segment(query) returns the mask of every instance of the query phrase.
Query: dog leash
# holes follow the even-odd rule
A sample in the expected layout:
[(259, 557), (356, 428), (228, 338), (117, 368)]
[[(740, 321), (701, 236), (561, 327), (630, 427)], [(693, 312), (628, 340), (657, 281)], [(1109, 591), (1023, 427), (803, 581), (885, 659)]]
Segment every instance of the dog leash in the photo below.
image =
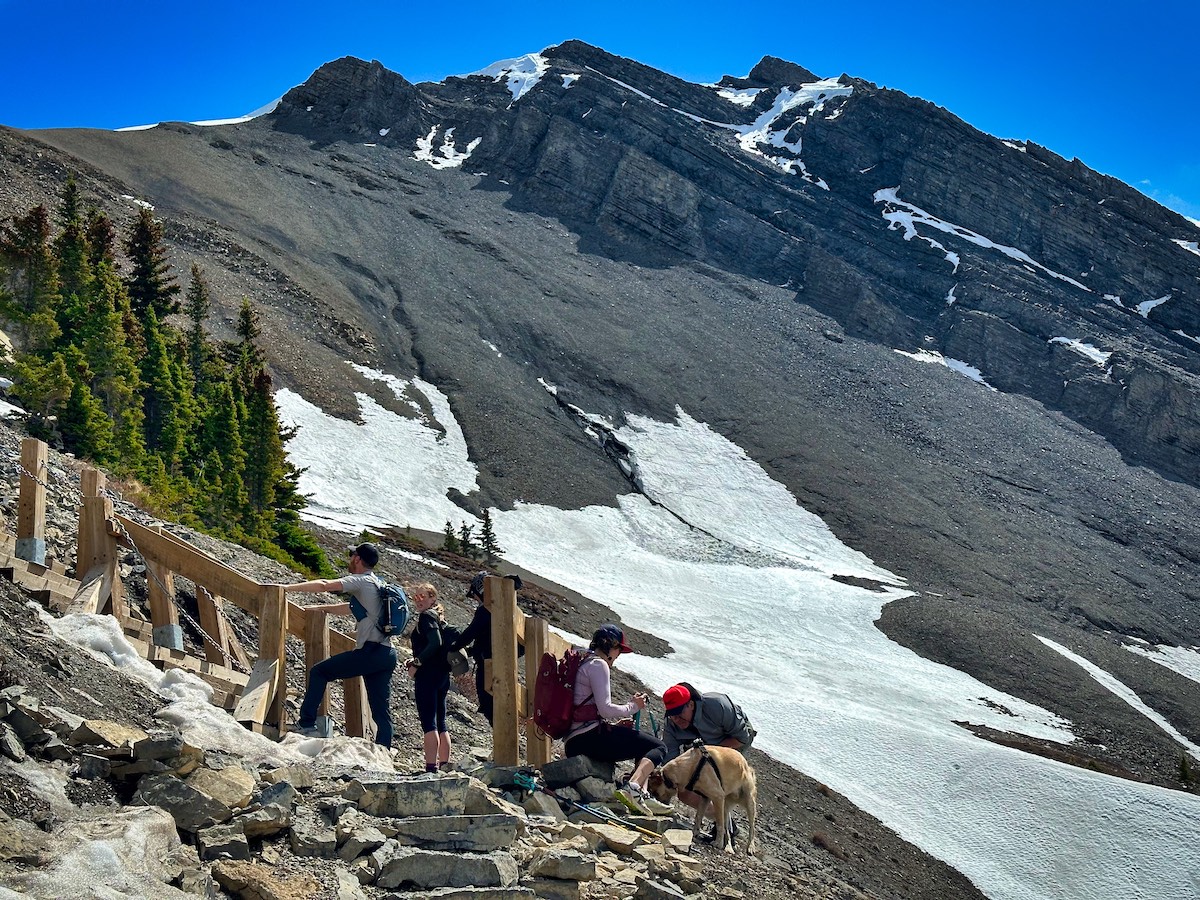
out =
[(609, 824), (615, 824), (661, 841), (662, 836), (658, 833), (642, 827), (619, 817), (610, 810), (602, 807), (595, 807), (564, 798), (559, 797), (555, 792), (547, 787), (539, 785), (535, 778), (527, 774), (518, 772), (513, 777), (513, 781), (517, 786), (529, 791), (545, 793), (561, 803), (565, 802), (576, 809), (590, 814)]

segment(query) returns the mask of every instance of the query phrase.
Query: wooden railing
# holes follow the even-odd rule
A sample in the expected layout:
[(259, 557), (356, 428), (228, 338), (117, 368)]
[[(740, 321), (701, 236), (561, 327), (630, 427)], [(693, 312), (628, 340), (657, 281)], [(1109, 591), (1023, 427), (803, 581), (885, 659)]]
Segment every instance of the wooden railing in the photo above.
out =
[[(304, 643), (306, 675), (317, 662), (355, 647), (354, 638), (328, 628), (327, 615), (320, 607), (306, 608), (286, 600), (284, 587), (255, 581), (158, 526), (147, 526), (114, 512), (103, 472), (89, 467), (82, 472), (75, 576), (80, 584), (65, 612), (112, 613), (141, 654), (160, 664), (188, 668), (231, 697), (235, 717), (249, 728), (274, 734), (284, 730), (283, 704), (286, 696), (286, 638), (289, 634)], [(533, 710), (533, 682), (544, 651), (560, 657), (570, 644), (550, 631), (546, 619), (526, 616), (517, 605), (513, 581), (494, 575), (485, 580), (484, 603), (492, 611), (493, 659), (486, 661), (485, 678), (494, 696), (493, 755), (497, 765), (519, 765), (521, 732), (525, 731), (527, 763), (537, 766), (551, 760), (552, 742), (528, 722)], [(22, 443), (18, 530), (15, 555), (36, 565), (45, 563), (46, 444), (31, 438)], [(120, 574), (118, 547), (135, 550), (145, 562), (151, 628), (129, 608)], [(189, 579), (194, 585), (205, 660), (192, 658), (185, 652), (174, 577)], [(374, 730), (361, 677), (343, 681), (346, 734), (368, 737)], [(222, 610), (228, 601), (258, 620), (259, 653), (252, 661)], [(525, 646), (527, 681), (522, 685), (517, 646)], [(325, 697), (318, 714), (329, 715), (329, 698)]]

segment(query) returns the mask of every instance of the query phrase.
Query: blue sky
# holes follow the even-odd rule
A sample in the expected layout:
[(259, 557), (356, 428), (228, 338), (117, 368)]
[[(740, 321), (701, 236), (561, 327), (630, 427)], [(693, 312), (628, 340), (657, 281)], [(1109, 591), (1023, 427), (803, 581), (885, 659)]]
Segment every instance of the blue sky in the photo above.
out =
[(1034, 141), (1131, 184), (1163, 204), (1200, 220), (1200, 106), (1197, 90), (1200, 50), (1200, 2), (1193, 0), (1078, 2), (879, 2), (868, 0), (839, 4), (750, 4), (691, 2), (472, 2), (270, 2), (212, 0), (202, 3), (59, 0), (0, 0), (0, 124), (23, 128), (82, 126), (110, 128), (161, 121), (226, 118), (254, 111), (303, 81), (322, 63), (346, 55), (377, 60), (412, 81), (440, 80), (575, 37), (694, 81), (711, 82), (725, 74), (744, 75), (765, 54), (792, 60), (825, 77), (846, 73), (932, 101), (992, 135)]

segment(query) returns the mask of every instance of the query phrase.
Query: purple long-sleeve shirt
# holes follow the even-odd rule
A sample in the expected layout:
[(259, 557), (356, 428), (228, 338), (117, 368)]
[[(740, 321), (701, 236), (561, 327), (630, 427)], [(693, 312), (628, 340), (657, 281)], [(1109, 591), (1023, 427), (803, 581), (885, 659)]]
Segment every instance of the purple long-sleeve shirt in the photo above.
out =
[[(601, 719), (615, 720), (632, 716), (639, 710), (637, 704), (632, 700), (624, 704), (614, 704), (611, 697), (611, 680), (609, 666), (604, 660), (593, 655), (583, 662), (578, 670), (574, 687), (573, 699), (576, 706), (591, 702), (595, 703)], [(598, 727), (599, 719), (574, 724), (566, 737), (569, 739)]]

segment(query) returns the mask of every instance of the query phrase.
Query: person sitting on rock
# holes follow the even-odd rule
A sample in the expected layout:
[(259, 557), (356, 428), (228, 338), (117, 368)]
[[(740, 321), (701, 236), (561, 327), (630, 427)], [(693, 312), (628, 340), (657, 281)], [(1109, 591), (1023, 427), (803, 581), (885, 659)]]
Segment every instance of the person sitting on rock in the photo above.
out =
[(375, 742), (390, 749), (393, 737), (393, 727), (389, 710), (391, 679), (398, 662), (397, 654), (389, 637), (379, 629), (381, 581), (372, 573), (380, 558), (377, 548), (372, 543), (362, 543), (352, 549), (348, 567), (349, 575), (333, 580), (316, 580), (281, 586), (288, 592), (343, 593), (351, 595), (353, 601), (308, 607), (308, 609), (335, 615), (353, 614), (357, 620), (355, 649), (334, 655), (315, 665), (309, 672), (307, 687), (300, 708), (297, 731), (306, 736), (324, 736), (315, 728), (316, 716), (330, 681), (362, 676), (370, 711), (376, 726)]
[(613, 624), (604, 624), (593, 634), (586, 657), (580, 664), (576, 676), (573, 699), (577, 712), (594, 711), (594, 717), (575, 722), (566, 736), (564, 747), (567, 757), (583, 755), (604, 762), (635, 760), (635, 766), (626, 787), (617, 792), (626, 805), (644, 814), (651, 812), (646, 783), (651, 772), (665, 761), (666, 747), (658, 738), (614, 721), (629, 718), (646, 706), (647, 696), (637, 692), (628, 703), (619, 705), (612, 702), (610, 669), (622, 652), (632, 652), (621, 629)]

